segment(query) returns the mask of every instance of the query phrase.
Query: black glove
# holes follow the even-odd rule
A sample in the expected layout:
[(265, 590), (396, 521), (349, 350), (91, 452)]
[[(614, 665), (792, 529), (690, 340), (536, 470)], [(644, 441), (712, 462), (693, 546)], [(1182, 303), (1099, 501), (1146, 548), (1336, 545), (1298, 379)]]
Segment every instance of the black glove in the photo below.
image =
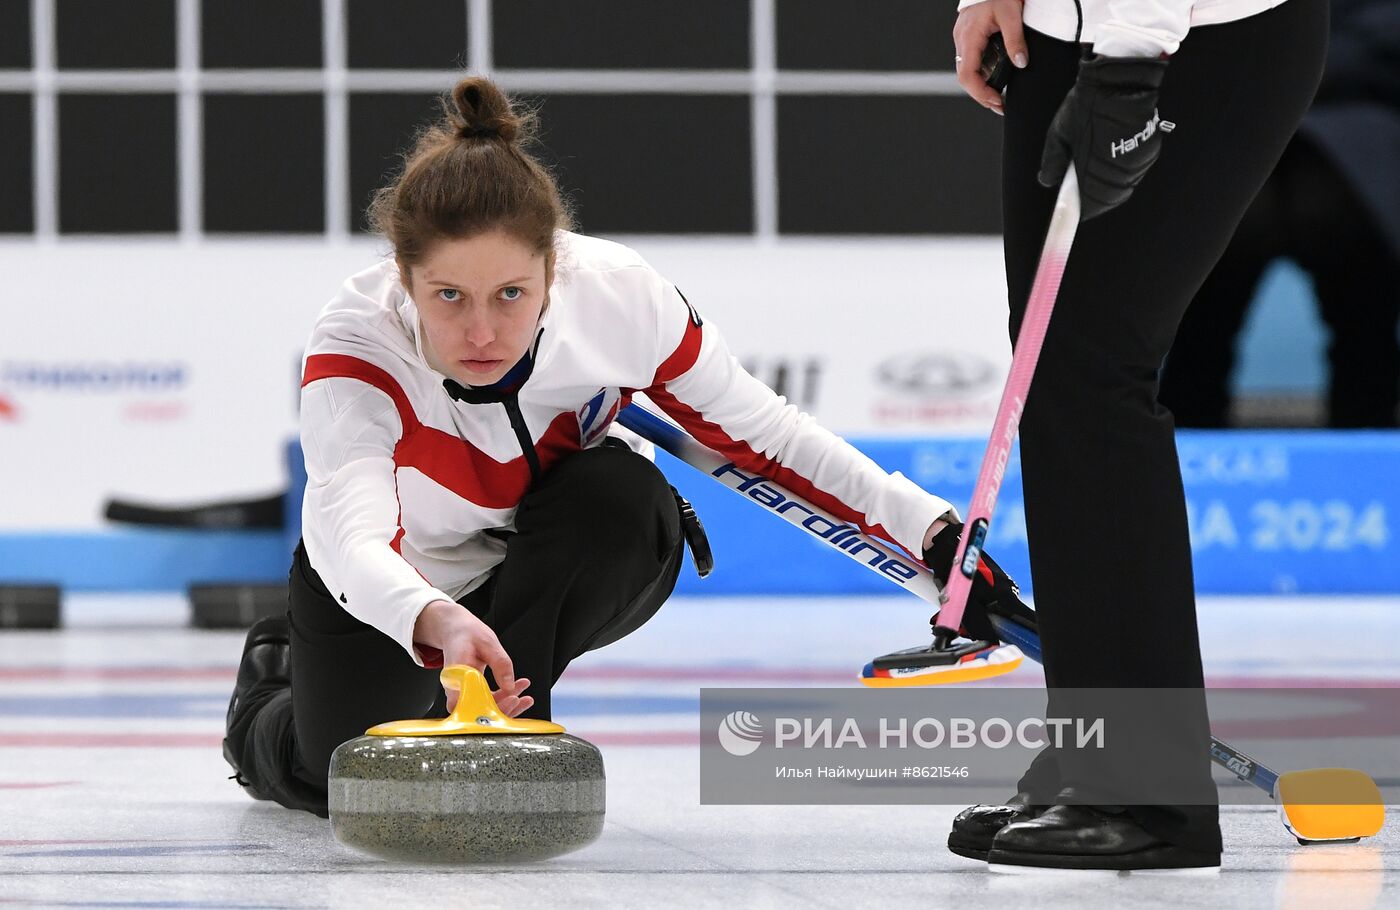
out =
[(1166, 59), (1095, 56), (1081, 61), (1078, 78), (1060, 106), (1049, 129), (1038, 179), (1044, 187), (1058, 187), (1072, 160), (1077, 170), (1081, 200), (1081, 220), (1089, 220), (1125, 202), (1160, 154), (1162, 135), (1175, 125), (1160, 120), (1157, 111), (1158, 92), (1168, 63)]
[[(1034, 612), (1021, 601), (1019, 587), (984, 551), (981, 555), (959, 631), (965, 637), (976, 640), (1000, 641), (990, 620), (990, 615), (1002, 616), (1033, 630), (1037, 628)], [(963, 527), (959, 524), (949, 524), (935, 536), (929, 548), (924, 551), (924, 561), (942, 586), (946, 586), (949, 572)], [(931, 624), (937, 624), (936, 614), (931, 619)]]

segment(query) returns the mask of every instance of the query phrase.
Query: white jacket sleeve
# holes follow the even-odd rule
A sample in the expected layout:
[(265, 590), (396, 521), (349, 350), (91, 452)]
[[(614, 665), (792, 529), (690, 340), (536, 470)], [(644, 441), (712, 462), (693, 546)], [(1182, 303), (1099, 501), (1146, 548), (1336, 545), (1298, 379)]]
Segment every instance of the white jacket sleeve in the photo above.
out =
[(929, 494), (898, 472), (891, 474), (747, 373), (730, 352), (714, 324), (702, 321), (674, 288), (658, 277), (658, 370), (646, 395), (702, 443), (723, 454), (740, 467), (763, 475), (870, 534), (892, 542), (921, 558), (923, 537), (932, 523), (954, 509), (947, 501)]
[(1098, 54), (1116, 57), (1157, 57), (1162, 54), (1174, 54), (1189, 31), (1194, 0), (1107, 0), (1108, 18), (1097, 26), (1093, 49)]
[(308, 477), (303, 510), (303, 535), (308, 556), (330, 592), (348, 613), (398, 642), (418, 665), (424, 665), (411, 640), (418, 613), (431, 601), (453, 599), (428, 583), (395, 549), (400, 532), (400, 514), (393, 451), (402, 434), (402, 425), (393, 401), (385, 393), (358, 379), (335, 377), (315, 380), (301, 389), (301, 439)]

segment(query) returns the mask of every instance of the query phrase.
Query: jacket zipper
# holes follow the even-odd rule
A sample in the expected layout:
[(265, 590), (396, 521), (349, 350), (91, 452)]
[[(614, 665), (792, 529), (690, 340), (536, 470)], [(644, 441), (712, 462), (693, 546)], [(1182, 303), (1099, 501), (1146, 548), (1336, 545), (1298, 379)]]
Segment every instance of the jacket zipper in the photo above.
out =
[(532, 478), (532, 485), (540, 480), (542, 472), (538, 456), (527, 426), (520, 410), (516, 393), (512, 393), (503, 397), (502, 402), (507, 412), (510, 423), (529, 466)]

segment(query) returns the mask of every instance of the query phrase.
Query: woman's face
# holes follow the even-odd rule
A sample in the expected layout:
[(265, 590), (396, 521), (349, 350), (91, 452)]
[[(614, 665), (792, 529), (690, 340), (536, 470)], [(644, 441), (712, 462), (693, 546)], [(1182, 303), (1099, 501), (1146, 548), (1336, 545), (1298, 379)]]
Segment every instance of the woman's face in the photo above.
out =
[(441, 240), (432, 246), (421, 263), (412, 268), (408, 290), (419, 311), (423, 329), (425, 354), (433, 368), (464, 385), (486, 386), (500, 379), (527, 353), (548, 298), (549, 283), (552, 278), (552, 257), (538, 252), (505, 231), (497, 230), (464, 239)]

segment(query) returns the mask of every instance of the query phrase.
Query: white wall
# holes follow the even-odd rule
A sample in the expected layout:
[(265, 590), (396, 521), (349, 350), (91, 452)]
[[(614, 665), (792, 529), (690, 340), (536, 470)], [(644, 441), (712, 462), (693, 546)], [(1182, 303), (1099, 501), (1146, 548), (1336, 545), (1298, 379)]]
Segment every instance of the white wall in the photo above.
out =
[[(279, 238), (246, 241), (88, 240), (1, 242), (0, 341), (0, 530), (80, 530), (101, 527), (101, 505), (111, 494), (165, 504), (268, 494), (283, 486), (282, 443), (295, 432), (296, 369), (312, 320), (345, 276), (370, 263), (385, 247), (369, 239), (347, 243)], [(986, 432), (1009, 360), (999, 240), (826, 239), (818, 240), (682, 239), (649, 237), (626, 239), (684, 291), (709, 322), (723, 330), (736, 354), (770, 383), (785, 361), (803, 399), (806, 364), (820, 365), (812, 410), (833, 429), (850, 434)], [(899, 374), (924, 390), (893, 387), (879, 378), (881, 364), (892, 358)], [(946, 380), (982, 374), (970, 389), (951, 388)]]

